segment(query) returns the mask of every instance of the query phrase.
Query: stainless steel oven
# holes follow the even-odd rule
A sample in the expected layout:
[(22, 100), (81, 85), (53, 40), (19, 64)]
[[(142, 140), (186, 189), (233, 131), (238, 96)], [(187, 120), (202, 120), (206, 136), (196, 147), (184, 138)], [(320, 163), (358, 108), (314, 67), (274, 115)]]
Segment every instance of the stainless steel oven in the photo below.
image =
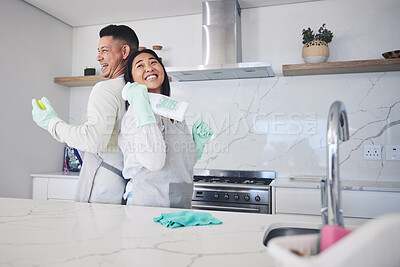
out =
[(195, 170), (194, 175), (194, 190), (192, 200), (192, 209), (214, 210), (239, 212), (260, 213), (271, 214), (271, 204), (272, 200), (270, 187), (270, 183), (275, 179), (276, 175), (274, 171), (245, 171), (223, 170)]

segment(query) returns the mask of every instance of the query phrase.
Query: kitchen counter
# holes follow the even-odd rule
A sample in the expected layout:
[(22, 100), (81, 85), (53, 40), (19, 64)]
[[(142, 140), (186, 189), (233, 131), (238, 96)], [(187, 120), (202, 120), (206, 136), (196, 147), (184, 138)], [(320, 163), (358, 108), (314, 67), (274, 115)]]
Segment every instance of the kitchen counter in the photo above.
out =
[[(375, 191), (396, 192), (400, 192), (400, 182), (390, 181), (376, 181), (354, 180), (341, 180), (341, 186), (343, 190), (356, 190)], [(278, 178), (270, 185), (273, 187), (283, 187), (306, 188), (320, 188), (320, 181), (321, 177), (299, 178)]]
[[(379, 191), (383, 191), (400, 192), (400, 182), (390, 181), (377, 181), (355, 180), (342, 180), (341, 182), (343, 190), (358, 190)], [(320, 179), (324, 177), (294, 177), (292, 178), (276, 178), (271, 184), (272, 187), (286, 187), (309, 188), (320, 188)], [(35, 174), (29, 175), (32, 177), (58, 178), (69, 179), (67, 178), (75, 179), (79, 179), (79, 172), (64, 172), (60, 171), (58, 172), (54, 172)]]
[(32, 192), (32, 198), (39, 200), (54, 200), (67, 201), (65, 200), (73, 201), (74, 199), (77, 186), (79, 178), (79, 172), (71, 172), (55, 171), (57, 172), (52, 172), (36, 174), (30, 174), (33, 183)]
[(55, 171), (53, 172), (41, 173), (33, 174), (29, 175), (33, 178), (34, 177), (53, 178), (61, 178), (66, 179), (64, 178), (78, 179), (80, 173), (78, 172), (69, 172), (59, 171)]
[[(279, 222), (290, 223), (320, 223), (320, 217), (306, 216), (253, 214), (209, 211), (214, 216), (224, 222), (220, 225), (187, 227), (171, 229), (153, 222), (153, 218), (165, 213), (177, 211), (177, 209), (131, 206), (20, 199), (0, 198), (0, 266), (144, 266), (241, 266), (275, 266), (275, 260), (268, 253), (262, 242), (265, 231), (270, 224)], [(359, 226), (366, 220), (349, 219), (345, 221), (347, 226)]]

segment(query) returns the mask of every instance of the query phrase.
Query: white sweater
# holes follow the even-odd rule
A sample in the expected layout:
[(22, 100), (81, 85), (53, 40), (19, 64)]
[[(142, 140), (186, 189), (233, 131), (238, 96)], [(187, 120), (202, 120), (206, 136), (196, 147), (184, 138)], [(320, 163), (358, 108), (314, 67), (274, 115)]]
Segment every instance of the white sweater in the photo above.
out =
[(121, 120), (125, 111), (125, 102), (122, 98), (121, 93), (125, 83), (122, 75), (116, 78), (97, 83), (93, 88), (90, 94), (87, 109), (87, 121), (82, 125), (71, 125), (60, 119), (51, 119), (49, 127), (52, 135), (55, 139), (79, 150), (85, 151), (93, 153), (98, 153), (103, 160), (117, 168), (122, 169), (123, 165), (123, 157), (118, 145), (118, 134), (120, 130), (120, 126)]
[(124, 156), (124, 161), (123, 176), (127, 179), (133, 178), (141, 169), (145, 168), (152, 171), (160, 170), (164, 166), (166, 155), (166, 148), (162, 133), (162, 129), (163, 127), (159, 115), (155, 115), (158, 124), (150, 124), (142, 126), (137, 129), (135, 117), (133, 110), (130, 106), (123, 118), (121, 124), (121, 129), (118, 142)]

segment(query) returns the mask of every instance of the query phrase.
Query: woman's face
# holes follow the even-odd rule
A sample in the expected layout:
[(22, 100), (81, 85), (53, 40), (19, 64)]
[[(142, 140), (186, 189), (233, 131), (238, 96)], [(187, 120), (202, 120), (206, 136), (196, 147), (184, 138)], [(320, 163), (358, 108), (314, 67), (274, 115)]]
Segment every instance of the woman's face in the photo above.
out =
[(148, 92), (153, 93), (161, 93), (161, 87), (164, 80), (164, 71), (161, 65), (154, 56), (148, 53), (142, 53), (137, 56), (133, 61), (132, 66), (132, 73), (133, 81), (142, 84), (146, 85), (148, 89)]

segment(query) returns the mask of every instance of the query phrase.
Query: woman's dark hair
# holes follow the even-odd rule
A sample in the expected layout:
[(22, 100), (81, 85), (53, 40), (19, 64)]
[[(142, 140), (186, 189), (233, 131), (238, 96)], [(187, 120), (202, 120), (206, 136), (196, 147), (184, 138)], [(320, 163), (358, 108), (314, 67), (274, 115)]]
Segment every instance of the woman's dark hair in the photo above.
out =
[(149, 49), (142, 49), (144, 50), (137, 51), (132, 54), (129, 58), (127, 64), (124, 77), (126, 83), (129, 82), (133, 83), (134, 81), (132, 75), (133, 62), (135, 58), (139, 55), (143, 53), (147, 53), (152, 55), (159, 62), (163, 69), (164, 73), (164, 80), (161, 87), (161, 94), (168, 96), (170, 96), (170, 85), (167, 73), (166, 72), (165, 68), (162, 62), (158, 56), (153, 50)]

